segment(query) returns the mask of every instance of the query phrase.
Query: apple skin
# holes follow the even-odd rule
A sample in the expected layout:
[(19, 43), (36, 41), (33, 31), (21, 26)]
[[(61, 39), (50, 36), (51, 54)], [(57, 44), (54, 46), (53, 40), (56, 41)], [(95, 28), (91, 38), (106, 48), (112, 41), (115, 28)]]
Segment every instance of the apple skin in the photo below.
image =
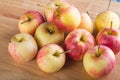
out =
[(84, 54), (88, 49), (93, 47), (94, 46), (94, 42), (95, 42), (94, 38), (91, 33), (86, 30), (82, 29), (77, 29), (73, 31), (68, 34), (65, 40), (65, 44), (64, 42), (66, 49), (67, 50), (71, 50), (70, 54), (69, 52), (68, 55), (69, 57), (74, 60), (79, 61), (83, 59)]
[(75, 29), (78, 28), (79, 24), (80, 25), (81, 20), (81, 16), (77, 8), (71, 5), (63, 5), (59, 7), (55, 10), (55, 11), (53, 15), (53, 20), (56, 25), (65, 32), (70, 32)]
[[(38, 67), (43, 71), (47, 73), (51, 73), (56, 72), (62, 68), (64, 66), (66, 58), (65, 55), (65, 53), (61, 53), (65, 51), (59, 46), (60, 45), (55, 44), (48, 44), (46, 45), (39, 50), (36, 60)], [(56, 51), (57, 52), (62, 54), (58, 54), (56, 57), (55, 55)]]
[[(44, 21), (45, 23), (43, 16), (41, 15), (42, 14), (37, 11), (31, 10), (32, 11), (28, 11), (21, 16), (19, 22), (19, 24), (18, 24), (20, 32), (27, 33), (33, 35), (34, 35), (35, 31), (39, 25), (43, 23)], [(29, 19), (29, 21), (25, 22), (24, 21), (26, 20)], [(23, 24), (23, 22), (24, 22), (24, 23)]]
[(11, 41), (8, 46), (8, 50), (10, 54), (16, 61), (20, 62), (24, 62), (32, 60), (35, 56), (36, 56), (37, 52), (38, 49), (37, 44), (33, 37), (30, 35), (26, 33), (21, 33), (14, 35), (11, 39)]
[(53, 22), (53, 14), (55, 10), (54, 6), (53, 8), (49, 9), (47, 9), (45, 10), (45, 14), (47, 22)]
[(56, 9), (56, 7), (54, 3), (53, 4), (53, 0), (51, 3), (49, 3), (47, 8), (45, 8), (45, 15), (47, 22), (53, 22), (53, 16), (54, 12)]
[[(117, 29), (115, 29), (111, 28), (113, 29), (107, 28), (103, 28), (105, 29), (100, 30), (98, 34), (97, 35), (96, 40), (99, 45), (104, 45), (110, 48), (114, 53), (114, 54), (118, 54), (120, 51), (120, 31)], [(111, 35), (110, 33), (111, 31)]]
[(58, 6), (64, 4), (68, 4), (67, 0), (54, 0), (49, 3), (48, 4), (46, 9), (45, 10), (45, 14), (47, 22), (53, 22), (53, 15), (55, 11)]
[(109, 27), (112, 21), (113, 25), (113, 28), (117, 28), (118, 29), (120, 25), (119, 26), (120, 22), (119, 17), (115, 12), (107, 10), (108, 11), (104, 11), (98, 14), (95, 20), (96, 29), (99, 31), (104, 28), (109, 28)]
[[(64, 32), (55, 25), (54, 23), (50, 22), (46, 22), (42, 24), (37, 28), (37, 29), (35, 33), (35, 36), (34, 36), (37, 42), (39, 47), (42, 47), (47, 44), (52, 43), (61, 44), (64, 40)], [(52, 33), (49, 32), (52, 31)]]
[[(85, 54), (83, 58), (83, 65), (88, 74), (92, 76), (93, 77), (98, 78), (106, 76), (112, 71), (116, 63), (115, 56), (113, 52), (110, 48), (106, 47), (107, 46), (100, 45), (100, 47), (98, 46), (96, 46), (88, 50)], [(98, 51), (99, 48), (99, 53)]]
[(80, 28), (85, 29), (91, 33), (93, 33), (94, 29), (93, 23), (91, 18), (90, 17), (87, 13), (81, 12), (81, 20), (80, 24), (78, 28)]

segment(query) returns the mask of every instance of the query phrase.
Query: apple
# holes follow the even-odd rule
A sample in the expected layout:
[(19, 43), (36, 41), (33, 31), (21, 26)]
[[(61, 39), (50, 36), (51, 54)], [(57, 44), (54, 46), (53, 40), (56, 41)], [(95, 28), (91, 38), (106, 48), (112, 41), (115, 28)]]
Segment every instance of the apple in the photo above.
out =
[(83, 65), (87, 73), (93, 77), (98, 78), (106, 76), (112, 71), (114, 67), (116, 62), (114, 53), (113, 52), (111, 49), (105, 46), (101, 45), (97, 46), (96, 46), (88, 50), (85, 54), (83, 58)]
[(68, 34), (65, 40), (65, 44), (64, 42), (66, 49), (66, 50), (70, 50), (72, 51), (68, 53), (68, 55), (71, 59), (79, 61), (82, 60), (84, 55), (86, 51), (94, 46), (94, 40), (95, 42), (94, 38), (91, 33), (84, 29), (77, 29), (75, 30), (74, 30)]
[(104, 28), (108, 28), (111, 23), (112, 20), (113, 23), (113, 28), (114, 28), (118, 29), (119, 27), (120, 22), (119, 24), (119, 18), (117, 14), (115, 12), (111, 11), (107, 11), (109, 10), (105, 11), (104, 11), (97, 15), (96, 19), (95, 20), (96, 29), (99, 31)]
[(47, 22), (53, 22), (53, 16), (54, 12), (56, 9), (57, 8), (61, 5), (64, 4), (70, 4), (66, 1), (68, 0), (53, 0), (51, 1), (46, 5), (42, 3), (36, 4), (44, 10), (44, 15), (46, 16), (44, 16)]
[(63, 42), (64, 38), (64, 32), (55, 25), (54, 23), (50, 22), (46, 22), (42, 24), (37, 28), (37, 29), (35, 33), (35, 36), (34, 36), (37, 42), (39, 47), (42, 47), (47, 44), (52, 43), (61, 44)]
[(119, 26), (120, 22), (119, 17), (115, 12), (109, 10), (109, 5), (110, 7), (111, 0), (110, 1), (108, 7), (108, 9), (102, 12), (97, 15), (95, 21), (96, 29), (99, 31), (104, 28), (108, 28), (111, 23), (112, 20), (113, 23), (113, 28), (114, 28), (118, 29), (120, 25)]
[(45, 8), (44, 6), (45, 10), (45, 14), (47, 22), (53, 22), (53, 15), (57, 7), (64, 3), (64, 4), (68, 4), (69, 3), (65, 0), (54, 0), (49, 3), (48, 4)]
[(59, 45), (55, 44), (48, 44), (44, 46), (39, 50), (36, 60), (38, 67), (43, 71), (47, 73), (51, 73), (56, 72), (62, 68), (64, 66), (66, 58), (65, 55), (64, 51)]
[(53, 22), (53, 14), (56, 8), (55, 6), (51, 5), (50, 4), (48, 9), (47, 7), (45, 10), (45, 15), (47, 22)]
[(120, 31), (118, 29), (110, 28), (105, 28), (101, 30), (100, 30), (98, 34), (97, 35), (96, 40), (99, 45), (104, 45), (108, 47), (113, 50), (114, 54), (118, 54), (120, 51)]
[(56, 9), (57, 6), (56, 5), (52, 3), (47, 3), (49, 4), (45, 5), (41, 3), (42, 4), (36, 4), (44, 10), (44, 14), (43, 12), (45, 20), (45, 21), (49, 22), (53, 22), (53, 14)]
[(20, 33), (18, 34), (17, 34), (12, 37), (10, 42), (8, 46), (8, 50), (10, 54), (16, 61), (20, 62), (24, 62), (32, 60), (35, 56), (36, 56), (37, 52), (38, 49), (37, 44), (33, 37), (30, 35), (26, 33)]
[(29, 34), (34, 35), (35, 31), (38, 26), (44, 22), (44, 19), (42, 15), (40, 15), (42, 14), (37, 11), (31, 10), (32, 11), (28, 11), (21, 16), (19, 22), (19, 24), (18, 24), (20, 32), (28, 33)]
[(89, 13), (81, 12), (81, 22), (78, 28), (80, 28), (85, 29), (91, 33), (93, 33), (94, 29), (94, 28), (92, 20), (88, 14)]
[(59, 6), (55, 11), (53, 15), (53, 22), (61, 29), (65, 32), (70, 32), (75, 29), (78, 28), (79, 24), (80, 25), (81, 20), (81, 16), (77, 8), (72, 5), (63, 4)]

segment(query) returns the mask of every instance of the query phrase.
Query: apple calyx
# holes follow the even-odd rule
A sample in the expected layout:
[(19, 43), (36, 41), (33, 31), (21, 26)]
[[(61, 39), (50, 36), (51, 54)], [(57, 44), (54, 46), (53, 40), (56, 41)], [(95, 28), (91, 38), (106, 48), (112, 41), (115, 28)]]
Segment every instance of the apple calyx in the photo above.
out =
[(31, 20), (30, 16), (29, 18), (28, 16), (27, 19), (20, 23), (23, 24), (27, 22), (30, 22)]
[(111, 4), (111, 0), (109, 0), (109, 4), (107, 9), (108, 11)]
[(49, 29), (49, 33), (52, 34), (55, 32), (51, 30), (50, 31)]
[(46, 29), (49, 34), (53, 34), (55, 31), (53, 29), (47, 28)]
[(82, 36), (79, 38), (80, 42), (86, 42), (85, 37), (86, 36)]
[(25, 40), (24, 39), (23, 37), (13, 37), (12, 40), (17, 42), (21, 42)]
[(58, 57), (61, 55), (59, 54), (65, 54), (71, 52), (71, 50), (68, 50), (64, 52), (60, 52), (56, 51), (53, 55), (53, 56)]
[(60, 54), (57, 50), (53, 55), (53, 56), (58, 57), (59, 57)]

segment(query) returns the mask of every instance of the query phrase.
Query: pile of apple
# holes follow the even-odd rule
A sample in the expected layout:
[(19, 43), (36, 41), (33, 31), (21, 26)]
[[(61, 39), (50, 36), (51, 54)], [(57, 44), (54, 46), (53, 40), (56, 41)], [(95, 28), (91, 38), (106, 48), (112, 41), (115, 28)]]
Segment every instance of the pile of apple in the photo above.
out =
[[(45, 8), (45, 14), (43, 17), (40, 12), (36, 11), (27, 11), (24, 15), (20, 17), (19, 24), (19, 29), (21, 33), (14, 35), (11, 39), (11, 41), (8, 46), (8, 50), (11, 56), (16, 60), (20, 62), (24, 62), (29, 61), (36, 57), (36, 61), (39, 68), (43, 71), (48, 73), (52, 73), (57, 71), (61, 69), (64, 65), (66, 61), (66, 56), (68, 56), (72, 59), (76, 61), (83, 61), (83, 64), (85, 69), (88, 73), (90, 75), (94, 77), (102, 77), (107, 75), (113, 70), (116, 61), (114, 56), (120, 52), (120, 31), (118, 30), (119, 26), (119, 18), (116, 13), (109, 10), (104, 11), (97, 15), (95, 22), (96, 29), (94, 29), (93, 23), (89, 15), (88, 14), (83, 12), (79, 13), (78, 9), (76, 8), (65, 0), (52, 0), (47, 6), (39, 4), (38, 5)], [(97, 28), (98, 33), (96, 39), (95, 38), (92, 34)]]

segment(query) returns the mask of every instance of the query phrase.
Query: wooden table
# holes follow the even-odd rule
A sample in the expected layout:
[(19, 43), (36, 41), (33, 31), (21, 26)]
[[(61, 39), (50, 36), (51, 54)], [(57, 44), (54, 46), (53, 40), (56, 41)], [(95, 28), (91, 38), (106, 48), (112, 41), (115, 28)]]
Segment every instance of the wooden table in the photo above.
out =
[[(35, 59), (32, 61), (24, 63), (21, 63), (21, 64), (14, 61), (9, 54), (7, 49), (10, 38), (17, 33), (19, 33), (18, 26), (17, 27), (18, 23), (19, 17), (25, 12), (29, 10), (36, 10), (42, 12), (42, 10), (37, 6), (36, 5), (37, 3), (41, 3), (41, 2), (46, 4), (49, 0), (0, 0), (0, 80), (120, 80), (120, 54), (116, 55), (116, 60), (117, 62), (115, 67), (113, 71), (107, 76), (106, 77), (97, 79), (93, 78), (86, 73), (83, 67), (82, 61), (80, 62), (76, 62), (68, 59), (66, 62), (65, 66), (59, 71), (55, 73), (51, 74), (47, 74), (43, 72), (38, 68), (36, 64)], [(79, 11), (88, 11), (94, 21), (96, 15), (100, 12), (104, 10), (106, 10), (109, 0), (69, 0), (70, 2), (71, 3), (79, 9)], [(120, 3), (114, 2), (112, 2), (110, 9), (114, 11), (120, 16)]]

